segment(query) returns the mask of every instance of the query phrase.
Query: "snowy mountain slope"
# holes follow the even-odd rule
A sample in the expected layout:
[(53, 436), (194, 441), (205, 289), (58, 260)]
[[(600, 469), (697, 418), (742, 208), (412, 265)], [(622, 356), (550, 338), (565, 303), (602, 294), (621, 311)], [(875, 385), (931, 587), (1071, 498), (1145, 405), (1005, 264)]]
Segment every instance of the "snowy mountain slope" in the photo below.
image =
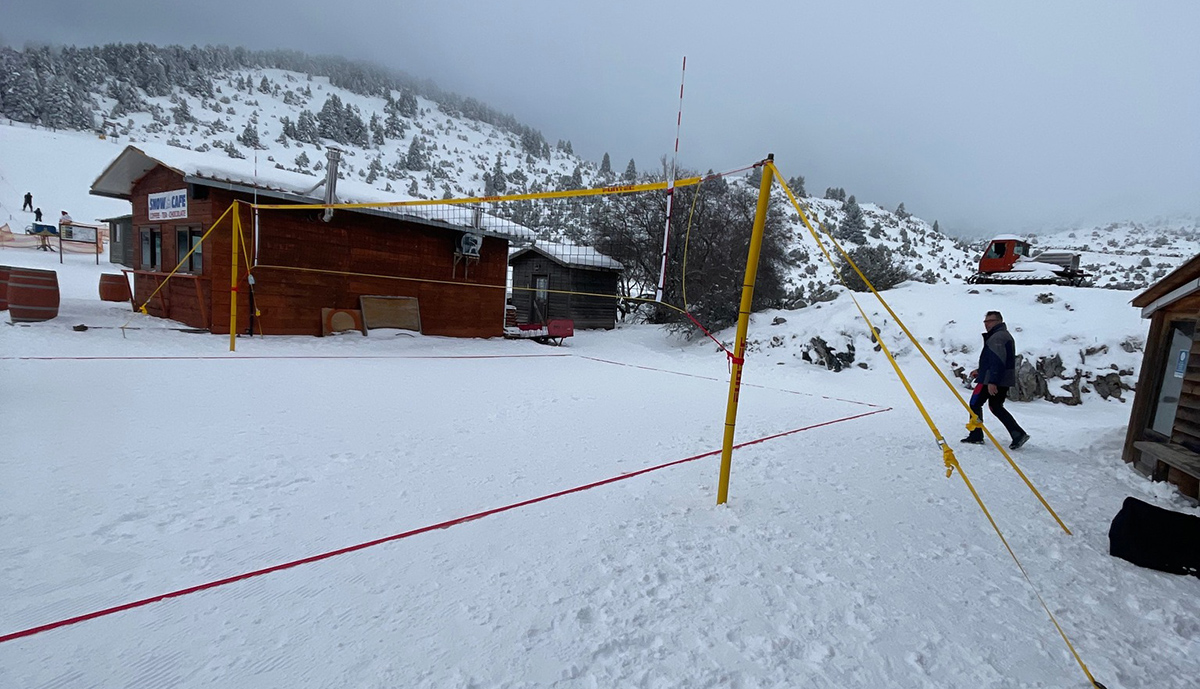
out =
[[(21, 143), (1, 153), (0, 217), (14, 217), (23, 193), (36, 187), (35, 170), (23, 169), (18, 151), (49, 151), (71, 165), (99, 163), (77, 176), (80, 196), (105, 163), (83, 152), (87, 135), (76, 137), (78, 151), (52, 142), (75, 126), (105, 131), (111, 144), (158, 142), (220, 156), (256, 158), (261, 169), (280, 168), (318, 177), (324, 172), (324, 147), (334, 143), (344, 151), (341, 172), (398, 199), (522, 193), (605, 185), (643, 177), (632, 160), (623, 168), (607, 160), (598, 164), (578, 158), (564, 139), (551, 147), (538, 132), (471, 100), (445, 93), (410, 77), (385, 74), (379, 68), (293, 54), (254, 54), (225, 48), (162, 48), (142, 44), (107, 46), (84, 58), (89, 49), (0, 49), (0, 60), (12, 68), (0, 75), (0, 86), (6, 87), (0, 108), (38, 142)], [(1138, 290), (1200, 250), (1196, 219), (1143, 224), (1124, 223), (1083, 230), (1067, 230), (1035, 240), (1039, 246), (1080, 250), (1097, 286)], [(860, 205), (866, 237), (846, 242), (847, 249), (862, 245), (887, 246), (916, 281), (960, 284), (974, 271), (981, 247), (953, 239), (920, 218), (883, 209), (864, 200)], [(793, 242), (788, 281), (794, 306), (829, 298), (835, 277), (790, 208), (786, 213)], [(544, 237), (561, 240), (565, 224), (583, 224), (584, 209), (578, 207), (579, 218), (531, 213), (518, 218)], [(846, 218), (845, 202), (815, 196), (804, 199), (815, 219), (834, 231)], [(50, 140), (42, 143), (43, 128), (29, 129), (31, 121), (56, 125)], [(275, 63), (302, 66), (309, 71), (247, 65)], [(71, 203), (74, 209), (92, 208), (90, 200)], [(788, 169), (787, 161), (779, 161), (784, 173), (804, 172)]]

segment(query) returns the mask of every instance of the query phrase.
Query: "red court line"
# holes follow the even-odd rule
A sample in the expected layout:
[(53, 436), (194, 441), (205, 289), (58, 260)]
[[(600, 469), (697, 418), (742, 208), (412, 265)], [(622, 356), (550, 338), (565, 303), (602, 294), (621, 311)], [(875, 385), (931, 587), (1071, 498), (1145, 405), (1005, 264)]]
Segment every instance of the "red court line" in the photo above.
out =
[[(721, 449), (707, 452), (627, 473), (503, 506), (339, 549), (182, 589), (7, 634), (0, 637), (2, 643), (143, 606), (171, 598), (179, 597), (302, 565), (315, 562), (428, 532), (453, 526), (574, 493), (616, 482), (665, 468), (720, 454)], [(884, 408), (770, 435), (735, 445), (738, 449), (812, 429), (861, 418), (892, 410)]]
[[(640, 369), (719, 382), (724, 382), (725, 379), (662, 369), (635, 364), (620, 362), (582, 355), (573, 355), (579, 358), (607, 364), (630, 367)], [(884, 406), (876, 404), (854, 400), (778, 388), (774, 388), (761, 385), (743, 383), (741, 387), (747, 387), (768, 390), (843, 402), (875, 408)]]

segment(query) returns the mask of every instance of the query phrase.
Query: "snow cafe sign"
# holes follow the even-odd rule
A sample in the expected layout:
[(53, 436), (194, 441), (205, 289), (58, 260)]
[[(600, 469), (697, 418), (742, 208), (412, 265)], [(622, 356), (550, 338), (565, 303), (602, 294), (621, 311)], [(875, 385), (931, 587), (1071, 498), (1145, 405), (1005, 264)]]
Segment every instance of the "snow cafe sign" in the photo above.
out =
[(148, 221), (180, 219), (188, 217), (187, 202), (187, 189), (148, 194)]

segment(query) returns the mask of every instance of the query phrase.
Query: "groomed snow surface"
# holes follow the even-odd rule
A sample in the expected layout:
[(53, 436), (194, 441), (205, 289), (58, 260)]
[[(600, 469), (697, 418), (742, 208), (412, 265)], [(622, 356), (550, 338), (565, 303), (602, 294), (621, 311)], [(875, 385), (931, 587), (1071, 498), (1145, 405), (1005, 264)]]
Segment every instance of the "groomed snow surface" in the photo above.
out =
[[(891, 407), (888, 411), (779, 437), (735, 451), (729, 504), (715, 505), (719, 458), (712, 456), (322, 561), (0, 643), (0, 687), (1080, 687), (1086, 679), (962, 481), (944, 476), (941, 454), (896, 378), (884, 365), (832, 373), (765, 343), (748, 357), (736, 438), (741, 442)], [(578, 334), (559, 349), (510, 340), (455, 340), (376, 330), (368, 337), (240, 339), (233, 355), (226, 337), (187, 333), (96, 298), (97, 268), (85, 258), (11, 249), (0, 252), (0, 263), (58, 269), (64, 297), (58, 320), (0, 330), (0, 635), (475, 513), (720, 448), (728, 366), (711, 342), (683, 342), (648, 326)], [(1143, 570), (1107, 555), (1107, 527), (1127, 495), (1195, 514), (1170, 487), (1139, 478), (1119, 460), (1129, 404), (1089, 396), (1075, 409), (1041, 402), (1011, 405), (1034, 439), (1014, 456), (1075, 534), (1065, 535), (992, 447), (959, 446), (966, 414), (909, 350), (900, 358), (1033, 580), (1097, 679), (1111, 688), (1193, 687), (1200, 665), (1200, 609), (1196, 579)], [(1093, 322), (1145, 328), (1119, 293), (1077, 292), (1073, 324), (1051, 304), (1038, 321), (1030, 292), (967, 293), (966, 286), (911, 286), (888, 293), (912, 313), (924, 307), (969, 329), (997, 299), (1042, 329), (1086, 331)], [(850, 309), (844, 300), (791, 314), (780, 327), (758, 316), (751, 331), (760, 338)]]

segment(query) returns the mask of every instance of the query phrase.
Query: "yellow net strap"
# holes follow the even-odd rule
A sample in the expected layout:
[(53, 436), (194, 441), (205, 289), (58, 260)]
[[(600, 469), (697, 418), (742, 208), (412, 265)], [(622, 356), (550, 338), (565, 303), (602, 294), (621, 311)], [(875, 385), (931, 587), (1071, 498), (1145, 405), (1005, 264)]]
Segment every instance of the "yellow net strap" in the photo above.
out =
[[(876, 339), (882, 350), (941, 447), (947, 478), (956, 471), (959, 475), (1026, 580), (1082, 670), (1093, 686), (1099, 686), (1026, 571), (979, 494), (959, 464), (952, 449), (947, 443), (912, 387), (880, 334)], [(780, 173), (772, 164), (767, 164), (796, 208), (818, 247), (832, 266), (840, 282), (845, 286), (845, 281), (832, 257)], [(872, 332), (877, 332), (851, 290), (850, 295), (857, 309)], [(874, 294), (878, 295), (849, 256), (842, 251), (847, 263), (855, 269)]]
[(151, 293), (137, 310), (146, 315), (147, 311), (146, 306), (170, 280), (180, 269), (203, 243), (212, 231), (218, 227), (221, 222), (234, 208), (237, 202), (234, 202), (210, 226), (208, 230), (204, 233), (199, 241), (184, 255), (170, 272)]
[[(530, 193), (502, 196), (489, 196), (431, 200), (427, 199), (387, 202), (316, 204), (253, 204), (252, 207), (265, 210), (297, 210), (375, 208), (476, 204), (492, 202), (505, 202), (544, 199), (557, 199), (619, 194), (660, 190), (667, 190), (668, 182), (656, 182), (640, 184), (618, 185), (600, 188)], [(697, 176), (673, 181), (675, 187), (696, 185), (711, 176)]]
[[(958, 389), (949, 379), (883, 297), (873, 286), (849, 255), (824, 226), (818, 223), (829, 241), (846, 261), (894, 320), (932, 369), (967, 411), (971, 419), (968, 429), (977, 427), (983, 430), (1011, 467), (1067, 535), (1072, 533), (1069, 529), (999, 441), (974, 413)], [(778, 179), (813, 236), (817, 236), (799, 202), (783, 180), (777, 175)]]

